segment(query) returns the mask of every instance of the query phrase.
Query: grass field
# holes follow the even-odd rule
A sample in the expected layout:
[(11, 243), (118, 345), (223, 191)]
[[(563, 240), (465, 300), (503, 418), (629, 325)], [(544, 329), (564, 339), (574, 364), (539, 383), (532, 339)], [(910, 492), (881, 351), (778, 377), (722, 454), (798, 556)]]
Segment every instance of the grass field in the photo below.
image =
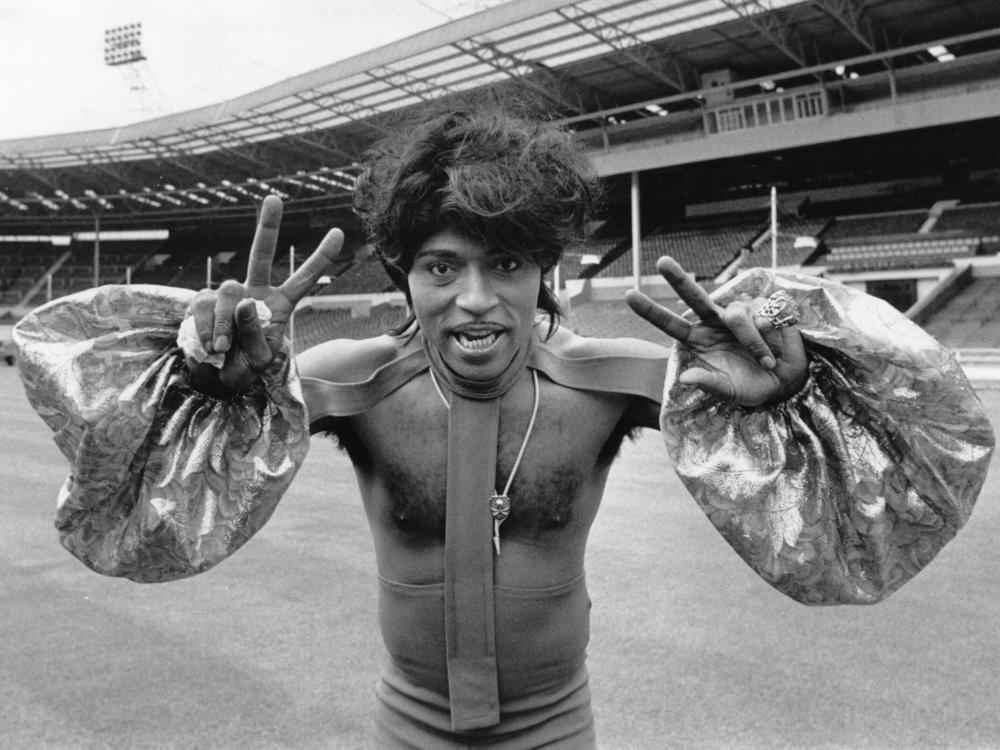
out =
[[(203, 576), (170, 584), (142, 585), (97, 576), (61, 550), (52, 527), (54, 500), (67, 468), (46, 430), (28, 406), (13, 368), (0, 367), (0, 457), (0, 748), (241, 748), (364, 748), (380, 646), (376, 628), (374, 554), (348, 463), (327, 441), (318, 439), (298, 479), (267, 527), (234, 557)], [(966, 527), (926, 570), (890, 599), (874, 607), (806, 608), (785, 598), (757, 579), (713, 530), (668, 468), (658, 433), (649, 432), (623, 450), (593, 532), (587, 561), (593, 608), (590, 666), (600, 744), (609, 750), (677, 748), (1000, 748), (1000, 546), (997, 541), (1000, 459), (994, 461), (976, 512)], [(1000, 425), (1000, 390), (981, 392), (994, 425)]]

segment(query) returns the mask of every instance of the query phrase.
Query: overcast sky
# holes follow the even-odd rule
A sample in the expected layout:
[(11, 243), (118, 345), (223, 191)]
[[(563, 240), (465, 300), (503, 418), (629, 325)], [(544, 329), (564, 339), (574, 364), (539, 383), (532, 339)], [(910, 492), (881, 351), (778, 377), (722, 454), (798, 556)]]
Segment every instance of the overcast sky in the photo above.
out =
[[(447, 22), (451, 19), (499, 3), (495, 0), (0, 0), (0, 140), (111, 127), (160, 115), (195, 108), (230, 98)], [(134, 66), (110, 67), (103, 61), (105, 29), (141, 22), (143, 51), (147, 60)]]

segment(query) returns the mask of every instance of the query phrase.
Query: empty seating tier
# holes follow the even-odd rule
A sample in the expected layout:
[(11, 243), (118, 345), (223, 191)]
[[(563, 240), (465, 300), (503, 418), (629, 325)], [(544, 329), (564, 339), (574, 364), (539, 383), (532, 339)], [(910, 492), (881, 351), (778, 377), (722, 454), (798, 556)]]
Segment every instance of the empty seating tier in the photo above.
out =
[(837, 242), (850, 239), (884, 237), (918, 232), (927, 218), (927, 211), (920, 210), (855, 216), (838, 217), (824, 235), (828, 242)]
[(832, 271), (843, 272), (909, 268), (921, 268), (952, 265), (955, 259), (975, 255), (980, 244), (978, 238), (960, 237), (940, 238), (929, 235), (918, 235), (907, 239), (889, 240), (878, 242), (847, 244), (833, 247), (823, 261)]

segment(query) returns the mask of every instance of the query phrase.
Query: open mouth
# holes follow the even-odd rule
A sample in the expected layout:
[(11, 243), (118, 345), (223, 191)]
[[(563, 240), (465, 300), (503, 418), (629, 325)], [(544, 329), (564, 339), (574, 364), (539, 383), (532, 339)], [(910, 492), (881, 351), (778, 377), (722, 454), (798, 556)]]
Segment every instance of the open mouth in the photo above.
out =
[(453, 336), (459, 347), (466, 351), (476, 353), (486, 351), (495, 344), (500, 337), (501, 331), (497, 329), (465, 329), (454, 332)]

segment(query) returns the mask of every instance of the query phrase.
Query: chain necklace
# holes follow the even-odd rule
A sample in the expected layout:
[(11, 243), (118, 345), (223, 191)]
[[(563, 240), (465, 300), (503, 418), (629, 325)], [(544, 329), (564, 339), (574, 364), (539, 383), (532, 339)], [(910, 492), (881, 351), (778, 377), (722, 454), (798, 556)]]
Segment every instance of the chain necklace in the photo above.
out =
[[(515, 476), (524, 454), (535, 424), (539, 406), (539, 389), (537, 371), (530, 369), (533, 382), (534, 399), (531, 417), (517, 456), (502, 493), (494, 493), (490, 499), (489, 509), (494, 522), (493, 541), (497, 556), (500, 554), (500, 527), (510, 514), (511, 507), (509, 493)], [(450, 410), (450, 404), (439, 384), (432, 367), (428, 370), (432, 382), (446, 409)]]

